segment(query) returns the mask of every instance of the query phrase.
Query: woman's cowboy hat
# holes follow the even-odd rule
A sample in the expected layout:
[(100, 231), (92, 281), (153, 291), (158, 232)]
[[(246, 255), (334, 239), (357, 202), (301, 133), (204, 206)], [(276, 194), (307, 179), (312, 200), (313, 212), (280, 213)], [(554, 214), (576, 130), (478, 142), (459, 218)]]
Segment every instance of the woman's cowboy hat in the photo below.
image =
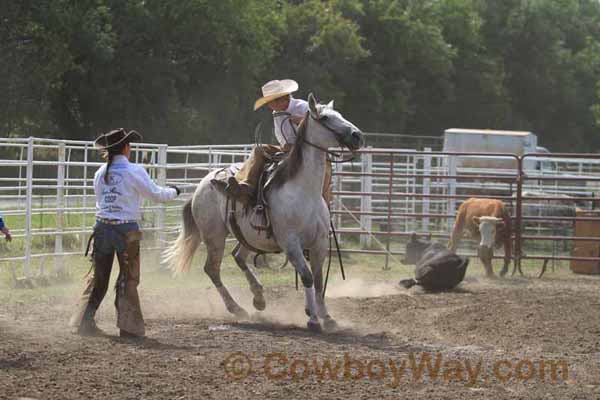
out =
[(268, 82), (262, 86), (262, 91), (263, 97), (259, 98), (255, 103), (254, 108), (255, 111), (264, 105), (278, 98), (283, 96), (288, 95), (298, 90), (298, 84), (296, 81), (289, 79), (282, 80), (273, 80)]
[(128, 132), (123, 128), (118, 128), (120, 129), (113, 130), (107, 133), (103, 134), (96, 139), (94, 143), (96, 147), (103, 150), (107, 150), (111, 148), (120, 144), (125, 143), (138, 142), (142, 140), (142, 136), (138, 132), (133, 130)]

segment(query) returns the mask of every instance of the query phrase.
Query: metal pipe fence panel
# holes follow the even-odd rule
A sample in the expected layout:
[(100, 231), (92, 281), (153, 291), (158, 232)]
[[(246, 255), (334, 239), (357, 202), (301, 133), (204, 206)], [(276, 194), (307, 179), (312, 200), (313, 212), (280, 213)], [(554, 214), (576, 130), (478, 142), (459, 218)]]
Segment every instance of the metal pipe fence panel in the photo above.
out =
[[(520, 157), (510, 154), (493, 154), (494, 158), (503, 157), (516, 160), (516, 167), (504, 169), (464, 168), (456, 161), (461, 157), (490, 157), (490, 153), (446, 153), (428, 150), (365, 148), (357, 153), (353, 163), (334, 164), (333, 179), (334, 199), (331, 205), (331, 213), (345, 253), (381, 255), (383, 268), (398, 264), (408, 237), (412, 232), (444, 242), (450, 236), (457, 208), (465, 200), (472, 197), (500, 199), (508, 206), (518, 228), (513, 235), (516, 262), (545, 259), (600, 262), (600, 238), (575, 232), (577, 224), (599, 222), (600, 218), (593, 210), (598, 206), (600, 187), (600, 157), (595, 155), (553, 154), (530, 154)], [(15, 239), (10, 245), (0, 244), (0, 262), (23, 262), (25, 274), (31, 275), (33, 260), (52, 257), (57, 271), (63, 269), (62, 256), (83, 253), (95, 220), (94, 174), (103, 161), (91, 142), (32, 138), (0, 138), (0, 214), (4, 215)], [(144, 248), (160, 250), (179, 232), (181, 206), (207, 172), (246, 160), (252, 145), (173, 146), (140, 143), (132, 145), (132, 160), (144, 166), (159, 184), (173, 183), (184, 188), (186, 193), (178, 200), (164, 205), (144, 203), (141, 227), (146, 232)], [(465, 241), (459, 252), (473, 255), (475, 247), (473, 242)], [(593, 249), (597, 253), (580, 255), (577, 242)]]
[[(377, 167), (366, 173), (337, 171), (338, 179), (361, 177), (366, 182), (360, 191), (339, 184), (334, 194), (338, 197), (332, 212), (336, 219), (342, 243), (346, 246), (342, 251), (356, 253), (358, 235), (361, 249), (387, 255), (382, 265), (389, 267), (389, 254), (403, 254), (406, 238), (413, 232), (443, 241), (450, 236), (458, 206), (466, 199), (475, 197), (502, 200), (508, 207), (517, 227), (513, 233), (514, 261), (520, 265), (522, 259), (569, 260), (600, 261), (600, 245), (595, 248), (597, 258), (576, 256), (574, 247), (569, 242), (589, 244), (600, 239), (575, 234), (575, 223), (598, 221), (598, 216), (577, 217), (577, 210), (597, 209), (600, 185), (600, 157), (596, 155), (542, 154), (520, 156), (509, 154), (421, 152), (409, 150), (365, 149), (360, 152), (362, 158), (369, 157), (369, 163)], [(455, 166), (457, 157), (491, 157), (513, 158), (515, 167), (502, 170), (495, 168), (464, 168)], [(475, 257), (475, 243), (467, 241), (458, 251)], [(533, 163), (529, 158), (537, 158)]]
[[(60, 273), (64, 267), (62, 257), (75, 254), (82, 254), (95, 222), (95, 200), (93, 182), (95, 172), (104, 162), (92, 142), (34, 138), (0, 138), (0, 213), (4, 217), (14, 237), (12, 244), (0, 243), (0, 262), (22, 262), (24, 274), (31, 277), (33, 261), (50, 257), (54, 259), (55, 271)], [(195, 146), (189, 149), (180, 147), (171, 148), (163, 144), (135, 143), (132, 147), (132, 160), (146, 168), (152, 178), (162, 185), (169, 183), (176, 184), (188, 190), (187, 197), (206, 173), (234, 162), (241, 162), (248, 156), (251, 146), (247, 145), (227, 146)], [(181, 206), (186, 196), (164, 205), (144, 202), (142, 209), (141, 227), (145, 234), (144, 246), (149, 249), (163, 250), (167, 241), (173, 238), (179, 227)]]

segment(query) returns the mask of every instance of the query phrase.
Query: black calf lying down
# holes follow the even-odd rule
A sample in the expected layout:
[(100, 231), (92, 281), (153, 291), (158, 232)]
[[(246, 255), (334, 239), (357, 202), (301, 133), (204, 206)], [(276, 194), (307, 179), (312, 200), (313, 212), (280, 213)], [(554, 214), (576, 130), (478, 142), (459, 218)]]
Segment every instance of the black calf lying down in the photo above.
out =
[(469, 260), (468, 258), (458, 256), (439, 243), (432, 242), (424, 239), (419, 240), (414, 232), (406, 248), (406, 254), (403, 264), (416, 264), (415, 277), (414, 279), (401, 280), (399, 283), (407, 289), (415, 285), (419, 285), (428, 290), (445, 290), (452, 289), (462, 281), (465, 275)]

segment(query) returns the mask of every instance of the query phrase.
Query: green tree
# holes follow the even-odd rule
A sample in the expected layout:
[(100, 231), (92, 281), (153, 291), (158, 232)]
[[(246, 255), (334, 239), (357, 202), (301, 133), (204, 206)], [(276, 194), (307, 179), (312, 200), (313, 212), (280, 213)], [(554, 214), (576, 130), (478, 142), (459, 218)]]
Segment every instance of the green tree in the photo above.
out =
[(547, 144), (554, 150), (579, 148), (586, 149), (586, 137), (593, 128), (590, 107), (597, 97), (593, 90), (598, 76), (594, 61), (590, 58), (598, 40), (598, 18), (600, 14), (600, 3), (589, 0), (568, 1), (564, 0), (510, 1), (499, 10), (496, 2), (488, 0), (482, 14), (489, 22), (487, 29), (488, 41), (497, 52), (503, 55), (506, 74), (506, 87), (510, 95), (512, 112), (505, 125), (512, 129), (530, 129), (537, 133), (543, 143)]
[[(273, 55), (273, 48), (276, 42), (277, 19), (270, 19), (272, 2), (231, 0), (217, 2), (196, 0), (173, 1), (163, 0), (142, 1), (136, 0), (122, 1), (112, 0), (107, 3), (111, 19), (111, 29), (116, 39), (113, 52), (105, 58), (101, 47), (89, 44), (83, 49), (76, 46), (81, 36), (75, 29), (70, 37), (72, 48), (80, 61), (75, 69), (64, 75), (64, 85), (58, 94), (56, 111), (62, 125), (79, 138), (119, 125), (138, 128), (143, 132), (147, 140), (179, 143), (226, 142), (231, 139), (231, 133), (247, 128), (249, 89), (255, 87), (257, 74)], [(103, 43), (95, 33), (103, 29), (90, 27), (89, 41)], [(97, 22), (102, 20), (87, 17), (78, 20)]]
[(411, 0), (399, 1), (381, 0), (369, 1), (363, 0), (363, 13), (357, 17), (366, 48), (370, 53), (370, 57), (363, 59), (353, 75), (347, 75), (345, 81), (350, 113), (362, 127), (372, 131), (411, 132), (425, 132), (438, 131), (441, 108), (451, 92), (452, 61), (456, 55), (456, 50), (451, 48), (444, 39), (441, 28), (437, 23), (434, 11), (435, 1), (415, 1)]
[(62, 74), (73, 66), (73, 59), (61, 33), (52, 26), (52, 12), (56, 7), (56, 1), (50, 0), (25, 0), (16, 2), (4, 2), (0, 10), (0, 85), (3, 89), (3, 93), (0, 97), (0, 129), (8, 135), (28, 136), (32, 135), (43, 136), (56, 131), (56, 124), (50, 115), (52, 91), (59, 85)]
[(149, 141), (177, 144), (251, 142), (255, 120), (268, 117), (268, 113), (253, 113), (252, 103), (260, 94), (260, 87), (266, 80), (289, 77), (300, 81), (302, 98), (312, 91), (324, 100), (335, 99), (337, 107), (364, 130), (436, 135), (449, 126), (533, 130), (551, 150), (600, 148), (600, 3), (596, 0), (104, 0), (23, 0), (7, 2), (0, 9), (0, 84), (4, 90), (0, 98), (0, 128), (5, 135), (29, 135), (89, 139), (107, 129), (119, 126), (139, 129)]
[(342, 13), (342, 9), (348, 9), (353, 2), (332, 0), (325, 1), (315, 0), (308, 0), (296, 5), (292, 2), (282, 4), (279, 13), (284, 27), (280, 33), (280, 43), (279, 50), (270, 67), (262, 76), (262, 81), (283, 77), (293, 78), (301, 83), (301, 94), (305, 95), (312, 90), (318, 96), (325, 98), (335, 98), (338, 102), (343, 103), (345, 94), (344, 77), (354, 73), (356, 63), (368, 56), (368, 52), (364, 49), (358, 25)]
[(441, 116), (441, 122), (445, 124), (442, 128), (452, 127), (479, 128), (502, 127), (510, 111), (510, 105), (507, 91), (504, 84), (505, 76), (502, 58), (488, 49), (483, 32), (483, 22), (478, 0), (443, 0), (435, 4), (435, 14), (442, 31), (444, 39), (450, 47), (456, 51), (456, 55), (452, 61), (452, 73), (450, 77), (452, 90), (443, 108), (444, 112)]

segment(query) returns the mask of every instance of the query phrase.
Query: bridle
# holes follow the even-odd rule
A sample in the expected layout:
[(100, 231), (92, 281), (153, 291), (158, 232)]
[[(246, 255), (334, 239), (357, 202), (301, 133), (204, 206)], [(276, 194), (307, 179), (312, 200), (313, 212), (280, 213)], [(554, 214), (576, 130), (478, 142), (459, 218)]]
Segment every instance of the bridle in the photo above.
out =
[[(313, 117), (311, 113), (307, 112), (303, 120), (307, 124), (309, 117), (320, 125), (332, 133), (340, 145), (347, 148), (351, 151), (351, 156), (346, 159), (342, 159), (344, 152), (336, 152), (315, 144), (307, 140), (304, 136), (298, 138), (297, 130), (292, 122), (291, 125), (298, 145), (304, 143), (329, 155), (331, 163), (341, 163), (354, 160), (355, 152), (346, 145), (342, 144), (339, 138), (341, 134), (329, 126), (323, 121), (320, 119)], [(288, 116), (282, 120), (280, 128), (281, 133), (283, 130), (283, 124), (287, 122), (291, 119), (291, 115)], [(342, 158), (337, 160), (333, 158)], [(301, 143), (297, 142), (301, 140)]]

